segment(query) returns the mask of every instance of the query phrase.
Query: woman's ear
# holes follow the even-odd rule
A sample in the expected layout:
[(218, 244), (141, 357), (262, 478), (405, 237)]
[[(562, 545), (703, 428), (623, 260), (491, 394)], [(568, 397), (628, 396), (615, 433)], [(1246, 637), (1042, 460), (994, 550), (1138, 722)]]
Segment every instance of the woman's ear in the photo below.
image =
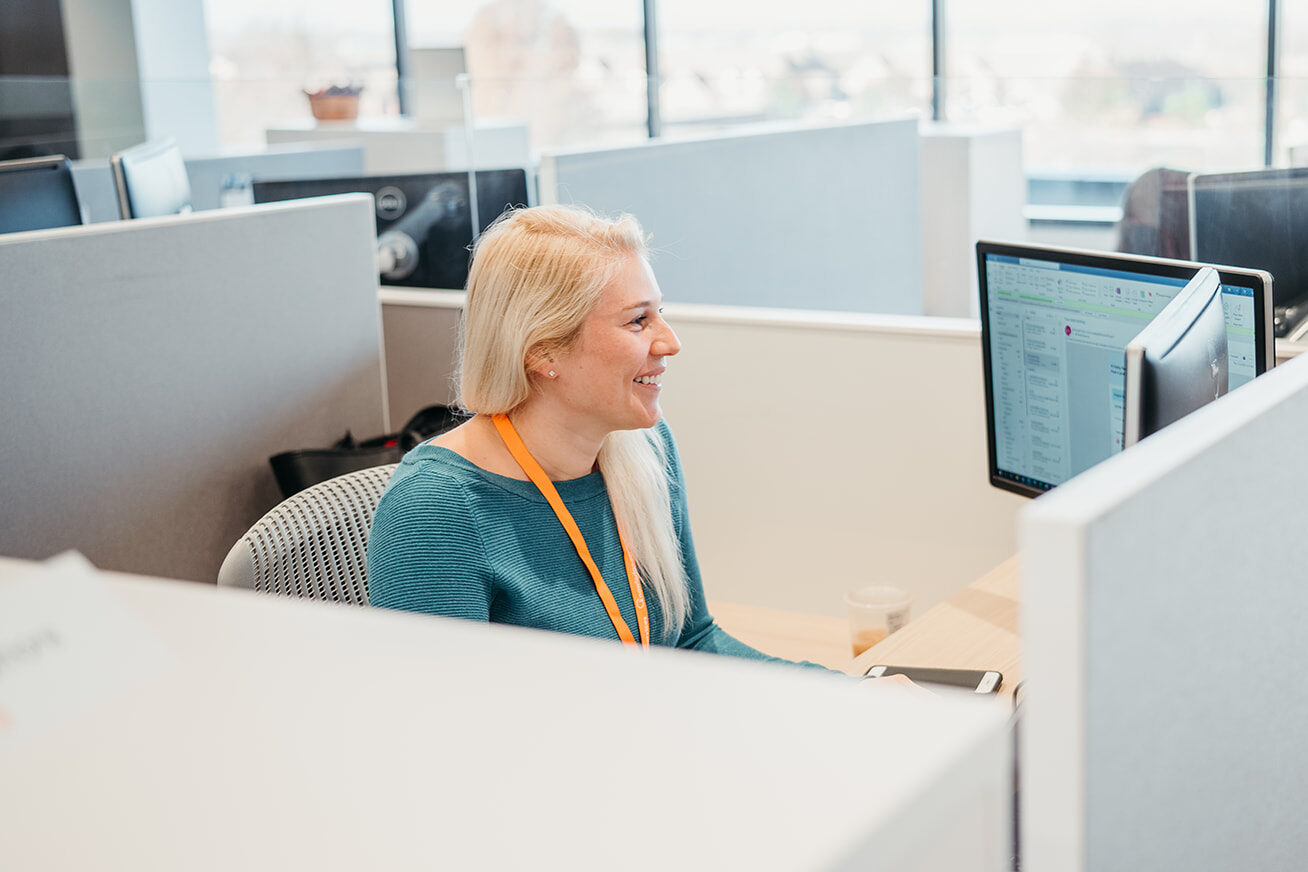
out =
[(552, 354), (546, 349), (538, 345), (528, 350), (526, 357), (526, 367), (529, 372), (540, 377), (553, 379), (557, 377), (557, 371)]

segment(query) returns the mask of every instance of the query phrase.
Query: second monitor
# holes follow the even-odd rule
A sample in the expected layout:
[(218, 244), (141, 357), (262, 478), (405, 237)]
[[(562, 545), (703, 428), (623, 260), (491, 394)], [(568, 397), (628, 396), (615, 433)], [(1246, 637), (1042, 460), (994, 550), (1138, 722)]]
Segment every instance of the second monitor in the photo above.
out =
[[(256, 203), (344, 193), (368, 193), (373, 194), (379, 243), (387, 240), (389, 232), (413, 241), (406, 260), (405, 246), (396, 246), (381, 279), (383, 284), (445, 289), (462, 289), (466, 283), (472, 239), (472, 215), (467, 171), (286, 181), (255, 181), (253, 188)], [(478, 231), (483, 230), (508, 208), (530, 205), (526, 171), (522, 169), (476, 171)]]
[[(983, 241), (977, 244), (990, 479), (996, 487), (1036, 496), (1122, 450), (1125, 420), (1125, 350), (1128, 343), (1183, 289), (1201, 265), (1182, 261)], [(1218, 268), (1228, 344), (1228, 391), (1250, 380), (1272, 366), (1271, 278), (1262, 271)]]

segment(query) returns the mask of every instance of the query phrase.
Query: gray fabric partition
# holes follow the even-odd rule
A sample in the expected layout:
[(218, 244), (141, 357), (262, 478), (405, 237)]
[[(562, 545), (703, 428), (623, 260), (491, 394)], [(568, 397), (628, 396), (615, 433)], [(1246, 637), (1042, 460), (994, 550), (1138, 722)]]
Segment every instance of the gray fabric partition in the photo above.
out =
[[(339, 145), (273, 145), (264, 150), (213, 156), (190, 157), (185, 160), (194, 210), (218, 209), (222, 180), (229, 174), (249, 174), (253, 180), (277, 180), (357, 176), (363, 174), (364, 158), (362, 146), (343, 143)], [(106, 159), (73, 162), (73, 175), (80, 202), (90, 223), (118, 220), (120, 216), (112, 174)]]
[(652, 233), (655, 271), (666, 299), (677, 302), (923, 315), (919, 159), (916, 119), (817, 127), (766, 129), (687, 141), (658, 141), (631, 147), (543, 155), (539, 174), (541, 203), (581, 203), (603, 213), (630, 212)]
[(76, 547), (100, 567), (212, 582), (228, 548), (279, 496), (266, 459), (281, 450), (328, 445), (348, 430), (363, 438), (386, 430), (371, 197), (347, 195), (307, 201), (0, 236), (0, 409), (0, 555), (37, 558)]
[(1308, 829), (1303, 820), (1308, 764), (1302, 731), (1308, 720), (1308, 687), (1303, 679), (1304, 623), (1308, 608), (1302, 549), (1308, 466), (1302, 460), (1303, 433), (1308, 429), (1308, 358), (1300, 357), (1278, 367), (1037, 499), (1021, 514), (1023, 659), (1028, 691), (1022, 734), (1024, 868), (1082, 872), (1208, 872), (1302, 869), (1308, 852)]

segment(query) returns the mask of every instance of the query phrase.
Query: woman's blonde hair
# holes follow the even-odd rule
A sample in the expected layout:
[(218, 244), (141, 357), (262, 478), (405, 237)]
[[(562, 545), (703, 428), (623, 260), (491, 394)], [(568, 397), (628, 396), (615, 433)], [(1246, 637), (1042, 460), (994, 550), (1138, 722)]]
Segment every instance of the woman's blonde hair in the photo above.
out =
[[(537, 355), (566, 352), (576, 341), (583, 322), (629, 258), (647, 256), (645, 235), (633, 217), (626, 215), (610, 220), (573, 206), (542, 206), (508, 212), (479, 237), (469, 274), (461, 341), (459, 381), (460, 404), (469, 411), (482, 414), (509, 413), (528, 399), (533, 389), (527, 366)], [(667, 638), (678, 636), (689, 615), (689, 597), (679, 544), (672, 519), (666, 456), (662, 441), (653, 430), (615, 431), (607, 436), (597, 457), (615, 515), (628, 536), (644, 588), (659, 605)]]

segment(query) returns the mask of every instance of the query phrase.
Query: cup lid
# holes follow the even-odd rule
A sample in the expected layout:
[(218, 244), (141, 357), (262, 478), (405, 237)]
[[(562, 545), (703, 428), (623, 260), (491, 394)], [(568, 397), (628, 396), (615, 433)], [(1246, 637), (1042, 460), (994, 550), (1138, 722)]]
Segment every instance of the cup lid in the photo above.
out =
[(911, 605), (912, 598), (904, 589), (890, 585), (869, 585), (846, 593), (844, 598), (847, 605), (887, 608), (901, 607)]

